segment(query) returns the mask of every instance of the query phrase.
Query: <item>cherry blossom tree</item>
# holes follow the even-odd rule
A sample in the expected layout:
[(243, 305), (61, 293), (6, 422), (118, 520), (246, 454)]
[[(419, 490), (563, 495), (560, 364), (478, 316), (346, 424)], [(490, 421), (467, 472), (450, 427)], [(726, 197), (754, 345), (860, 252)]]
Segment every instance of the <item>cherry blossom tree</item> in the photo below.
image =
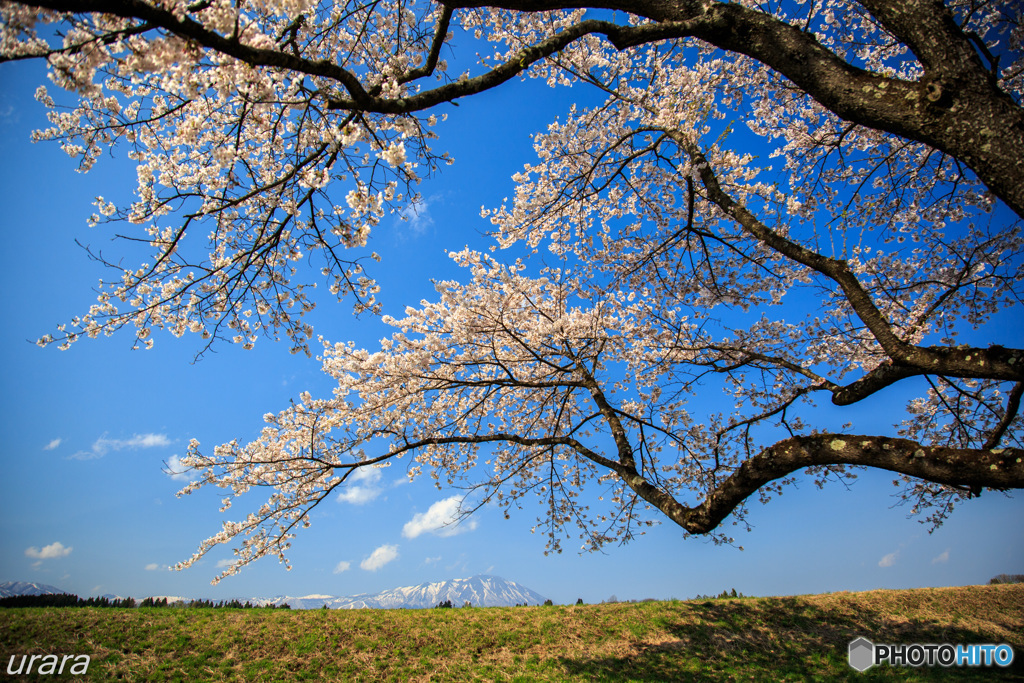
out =
[[(1024, 487), (1024, 450), (1019, 409), (1024, 386), (1024, 350), (992, 344), (1002, 326), (1020, 316), (1024, 209), (1024, 17), (1019, 3), (958, 0), (817, 0), (776, 3), (657, 0), (630, 2), (314, 2), (310, 0), (41, 0), (0, 4), (2, 60), (46, 59), (54, 85), (75, 95), (70, 107), (41, 86), (36, 97), (50, 108), (51, 127), (36, 136), (60, 142), (85, 171), (110, 146), (126, 147), (139, 168), (136, 199), (127, 207), (98, 198), (94, 222), (124, 224), (124, 238), (149, 245), (151, 261), (114, 271), (91, 310), (39, 341), (63, 345), (130, 327), (145, 347), (159, 328), (252, 346), (263, 334), (311, 355), (310, 288), (320, 281), (359, 311), (379, 312), (367, 238), (382, 217), (417, 201), (416, 183), (449, 161), (432, 147), (440, 107), (523, 76), (590, 88), (600, 103), (574, 107), (534, 139), (538, 159), (516, 176), (513, 200), (486, 210), (496, 247), (520, 249), (518, 260), (466, 250), (451, 254), (468, 275), (437, 284), (437, 300), (408, 308), (377, 351), (324, 342), (320, 360), (338, 386), (328, 399), (308, 395), (267, 421), (258, 440), (203, 450), (194, 441), (184, 462), (200, 474), (184, 493), (212, 485), (231, 489), (222, 509), (254, 486), (270, 489), (267, 503), (202, 543), (189, 565), (219, 543), (235, 543), (236, 559), (225, 575), (266, 554), (281, 557), (318, 503), (364, 468), (393, 464), (477, 491), (462, 512), (491, 501), (511, 512), (530, 494), (545, 502), (539, 524), (554, 551), (575, 532), (590, 549), (631, 538), (658, 519), (726, 542), (722, 520), (743, 522), (748, 500), (767, 501), (800, 476), (822, 484), (872, 466), (893, 472), (906, 502), (936, 525), (964, 498)], [(814, 403), (865, 404), (896, 383), (915, 395), (886, 434), (824, 424)], [(723, 392), (734, 408), (716, 412), (705, 397)]]

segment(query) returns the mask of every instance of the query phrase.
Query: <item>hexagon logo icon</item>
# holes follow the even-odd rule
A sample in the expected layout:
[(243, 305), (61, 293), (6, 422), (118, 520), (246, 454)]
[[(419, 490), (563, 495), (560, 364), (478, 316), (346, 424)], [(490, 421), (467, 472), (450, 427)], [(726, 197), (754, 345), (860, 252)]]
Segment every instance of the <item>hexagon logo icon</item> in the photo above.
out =
[(848, 652), (848, 661), (850, 666), (859, 672), (863, 672), (873, 665), (873, 657), (874, 645), (864, 637), (859, 637), (849, 643)]

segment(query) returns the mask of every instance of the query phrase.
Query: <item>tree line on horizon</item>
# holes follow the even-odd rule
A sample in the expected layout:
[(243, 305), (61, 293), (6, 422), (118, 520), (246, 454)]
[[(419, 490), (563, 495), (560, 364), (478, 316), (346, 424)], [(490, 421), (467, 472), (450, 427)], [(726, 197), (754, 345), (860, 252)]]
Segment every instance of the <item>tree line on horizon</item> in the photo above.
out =
[(147, 597), (140, 602), (131, 597), (122, 598), (94, 597), (83, 599), (74, 594), (17, 595), (0, 598), (0, 608), (51, 607), (89, 607), (112, 608), (161, 607), (206, 608), (217, 609), (225, 608), (236, 609), (291, 609), (289, 604), (276, 605), (270, 604), (264, 606), (254, 605), (249, 601), (243, 603), (238, 599), (215, 601), (199, 599), (169, 602), (166, 597), (160, 598)]
[(989, 580), (989, 585), (1011, 584), (1016, 583), (1024, 583), (1024, 574), (1000, 574)]

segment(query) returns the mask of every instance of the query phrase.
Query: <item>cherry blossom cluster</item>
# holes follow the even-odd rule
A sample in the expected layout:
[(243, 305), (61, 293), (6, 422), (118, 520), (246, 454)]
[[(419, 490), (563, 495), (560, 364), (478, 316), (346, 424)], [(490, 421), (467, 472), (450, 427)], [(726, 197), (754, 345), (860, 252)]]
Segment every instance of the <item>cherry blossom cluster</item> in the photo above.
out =
[[(307, 351), (314, 332), (302, 318), (314, 305), (307, 290), (323, 281), (337, 298), (354, 297), (356, 310), (375, 309), (377, 285), (364, 271), (367, 238), (381, 217), (412, 198), (421, 173), (441, 160), (427, 148), (436, 116), (374, 116), (329, 108), (339, 86), (330, 78), (281, 66), (255, 66), (244, 56), (261, 51), (301, 55), (304, 63), (343, 58), (349, 68), (362, 73), (365, 86), (397, 95), (413, 87), (397, 83), (411, 63), (424, 60), (436, 11), (417, 15), (401, 3), (376, 5), (351, 12), (340, 6), (313, 13), (308, 1), (239, 5), (219, 1), (192, 7), (183, 2), (164, 7), (174, 16), (161, 17), (229, 40), (233, 49), (209, 52), (181, 34), (148, 28), (144, 22), (102, 14), (58, 14), (9, 3), (3, 4), (3, 54), (6, 59), (45, 56), (53, 83), (76, 96), (70, 100), (41, 86), (36, 97), (49, 108), (52, 127), (35, 133), (38, 140), (57, 140), (86, 172), (108, 148), (125, 149), (139, 170), (134, 200), (98, 198), (91, 223), (126, 223), (122, 239), (148, 245), (152, 258), (133, 269), (107, 263), (117, 275), (100, 283), (98, 304), (39, 343), (60, 342), (64, 348), (75, 340), (135, 327), (139, 343), (152, 347), (154, 329), (197, 333), (210, 342), (217, 337), (251, 347), (261, 335), (286, 336), (295, 350)], [(56, 22), (69, 26), (57, 43), (39, 37), (37, 25)], [(405, 47), (398, 57), (387, 46), (396, 43)]]

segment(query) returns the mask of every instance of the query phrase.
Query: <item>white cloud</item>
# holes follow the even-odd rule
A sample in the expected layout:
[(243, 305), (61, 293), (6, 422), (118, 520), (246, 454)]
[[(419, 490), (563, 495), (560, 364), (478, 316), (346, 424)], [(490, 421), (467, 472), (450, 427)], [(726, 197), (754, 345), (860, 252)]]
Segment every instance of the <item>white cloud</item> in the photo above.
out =
[(177, 481), (193, 481), (199, 478), (199, 472), (186, 467), (181, 463), (181, 459), (176, 453), (166, 460), (164, 472), (171, 478)]
[(477, 522), (473, 519), (465, 520), (460, 523), (456, 523), (461, 497), (457, 495), (436, 502), (424, 513), (418, 513), (403, 527), (402, 536), (411, 539), (428, 532), (438, 536), (447, 537), (473, 530), (477, 527)]
[(162, 567), (157, 563), (150, 563), (145, 566), (145, 570), (148, 571), (157, 571), (162, 569)]
[(117, 448), (139, 448), (162, 447), (170, 445), (170, 441), (165, 434), (151, 434), (135, 435), (131, 439), (124, 441), (114, 441)]
[(334, 574), (339, 574), (344, 572), (350, 569), (351, 563), (347, 561), (340, 561), (336, 566), (333, 571)]
[(429, 557), (425, 558), (424, 563), (424, 564), (428, 565), (433, 564), (439, 562), (442, 558), (441, 556), (438, 556), (434, 557)]
[(375, 571), (398, 558), (398, 545), (382, 545), (373, 551), (369, 557), (363, 560), (360, 564), (361, 568), (368, 571)]
[(78, 451), (73, 455), (68, 457), (69, 459), (82, 460), (88, 460), (101, 458), (106, 453), (97, 453), (94, 451)]
[(422, 234), (435, 223), (429, 211), (429, 204), (427, 200), (420, 199), (419, 201), (415, 201), (403, 209), (399, 213), (400, 219), (408, 225), (410, 233), (417, 236)]
[(57, 449), (63, 440), (61, 438), (57, 438), (50, 441), (43, 449), (47, 451)]
[(59, 542), (55, 542), (40, 549), (35, 547), (30, 547), (25, 550), (25, 555), (31, 558), (39, 560), (60, 558), (69, 555), (72, 551), (72, 547), (65, 547)]
[(222, 559), (216, 563), (215, 567), (219, 569), (225, 568), (230, 566), (234, 563), (234, 559)]
[(346, 488), (338, 495), (337, 500), (343, 502), (355, 505), (363, 505), (375, 499), (379, 494), (381, 490), (371, 487), (351, 486)]
[(900, 551), (897, 551), (886, 555), (878, 562), (878, 566), (884, 568), (893, 566)]
[(94, 442), (88, 451), (80, 451), (73, 455), (71, 459), (85, 460), (101, 458), (111, 451), (127, 449), (133, 450), (142, 448), (163, 447), (169, 446), (171, 442), (165, 434), (159, 434), (149, 433), (145, 434), (135, 434), (129, 439), (109, 439), (105, 437), (101, 437)]
[(950, 553), (950, 549), (948, 547), (946, 550), (931, 560), (932, 564), (944, 563), (948, 562)]
[(369, 467), (362, 467), (355, 470), (346, 481), (341, 492), (337, 495), (337, 500), (355, 505), (362, 505), (373, 500), (382, 492), (378, 484), (382, 476), (380, 469)]

